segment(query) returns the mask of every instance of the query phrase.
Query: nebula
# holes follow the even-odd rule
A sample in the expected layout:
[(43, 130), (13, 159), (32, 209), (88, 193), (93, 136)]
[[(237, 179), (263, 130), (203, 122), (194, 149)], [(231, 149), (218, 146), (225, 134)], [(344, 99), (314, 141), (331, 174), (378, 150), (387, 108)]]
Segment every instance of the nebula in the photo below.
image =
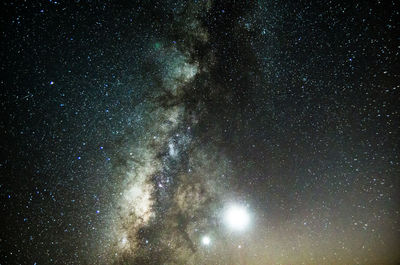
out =
[(199, 238), (205, 229), (215, 228), (217, 224), (214, 212), (221, 207), (219, 195), (224, 193), (225, 181), (221, 179), (227, 171), (225, 158), (215, 154), (216, 148), (211, 141), (207, 144), (201, 138), (203, 133), (197, 128), (207, 110), (207, 105), (202, 96), (217, 88), (198, 85), (199, 79), (209, 79), (212, 63), (212, 59), (204, 63), (205, 57), (213, 58), (212, 52), (202, 55), (202, 60), (196, 58), (197, 46), (207, 46), (208, 34), (201, 21), (196, 19), (196, 13), (207, 11), (208, 5), (204, 3), (200, 10), (199, 5), (189, 4), (186, 11), (176, 17), (176, 27), (183, 31), (183, 40), (179, 46), (171, 41), (157, 42), (147, 60), (144, 75), (154, 80), (155, 87), (149, 87), (149, 94), (146, 108), (153, 121), (142, 138), (137, 141), (137, 145), (130, 147), (132, 151), (126, 160), (128, 164), (121, 186), (122, 190), (113, 217), (106, 230), (112, 231), (111, 247), (103, 253), (105, 264), (178, 264), (197, 264), (205, 261), (198, 253)]

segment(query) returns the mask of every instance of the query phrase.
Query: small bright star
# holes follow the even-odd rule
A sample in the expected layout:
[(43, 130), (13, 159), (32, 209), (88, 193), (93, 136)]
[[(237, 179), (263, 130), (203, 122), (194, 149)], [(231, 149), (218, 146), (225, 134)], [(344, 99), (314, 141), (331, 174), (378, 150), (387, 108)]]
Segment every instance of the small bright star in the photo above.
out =
[(202, 244), (208, 246), (206, 245), (210, 245), (211, 241), (210, 237), (208, 236), (204, 236), (202, 239)]

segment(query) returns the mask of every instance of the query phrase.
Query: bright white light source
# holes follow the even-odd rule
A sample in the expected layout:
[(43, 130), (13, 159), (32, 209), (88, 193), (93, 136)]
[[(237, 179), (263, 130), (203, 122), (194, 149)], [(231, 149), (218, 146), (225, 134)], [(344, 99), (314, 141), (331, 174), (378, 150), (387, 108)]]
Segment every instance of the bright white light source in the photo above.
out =
[(202, 239), (202, 244), (208, 246), (206, 245), (210, 245), (211, 241), (211, 240), (208, 236), (204, 236)]
[(237, 230), (241, 230), (245, 229), (248, 225), (250, 221), (250, 217), (245, 207), (236, 205), (233, 205), (228, 208), (225, 213), (225, 221), (228, 226), (232, 229)]

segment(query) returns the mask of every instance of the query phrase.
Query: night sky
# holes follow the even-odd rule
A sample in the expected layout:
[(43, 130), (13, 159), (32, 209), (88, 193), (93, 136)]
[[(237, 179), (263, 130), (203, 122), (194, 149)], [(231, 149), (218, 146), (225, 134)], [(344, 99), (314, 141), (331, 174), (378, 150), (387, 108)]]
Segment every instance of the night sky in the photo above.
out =
[(0, 53), (1, 116), (0, 199), (1, 205), (0, 264), (166, 264), (198, 265), (203, 264), (240, 265), (295, 264), (363, 264), (367, 265), (400, 264), (400, 150), (399, 1), (286, 1), (282, 0), (234, 1), (194, 0), (130, 1), (59, 0), (37, 1), (10, 0), (1, 2)]

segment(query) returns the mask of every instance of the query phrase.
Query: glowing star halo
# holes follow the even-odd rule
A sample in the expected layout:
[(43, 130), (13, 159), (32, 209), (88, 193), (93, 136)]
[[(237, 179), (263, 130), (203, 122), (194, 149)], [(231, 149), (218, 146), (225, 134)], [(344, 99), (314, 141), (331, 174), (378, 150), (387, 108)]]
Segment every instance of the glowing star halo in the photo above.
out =
[(210, 237), (208, 236), (204, 236), (202, 239), (202, 244), (207, 246), (210, 245), (211, 241)]
[(239, 230), (239, 231), (243, 230), (248, 227), (248, 226), (250, 222), (250, 217), (245, 207), (236, 205), (231, 205), (225, 212), (225, 222), (228, 226), (230, 228), (234, 230)]

